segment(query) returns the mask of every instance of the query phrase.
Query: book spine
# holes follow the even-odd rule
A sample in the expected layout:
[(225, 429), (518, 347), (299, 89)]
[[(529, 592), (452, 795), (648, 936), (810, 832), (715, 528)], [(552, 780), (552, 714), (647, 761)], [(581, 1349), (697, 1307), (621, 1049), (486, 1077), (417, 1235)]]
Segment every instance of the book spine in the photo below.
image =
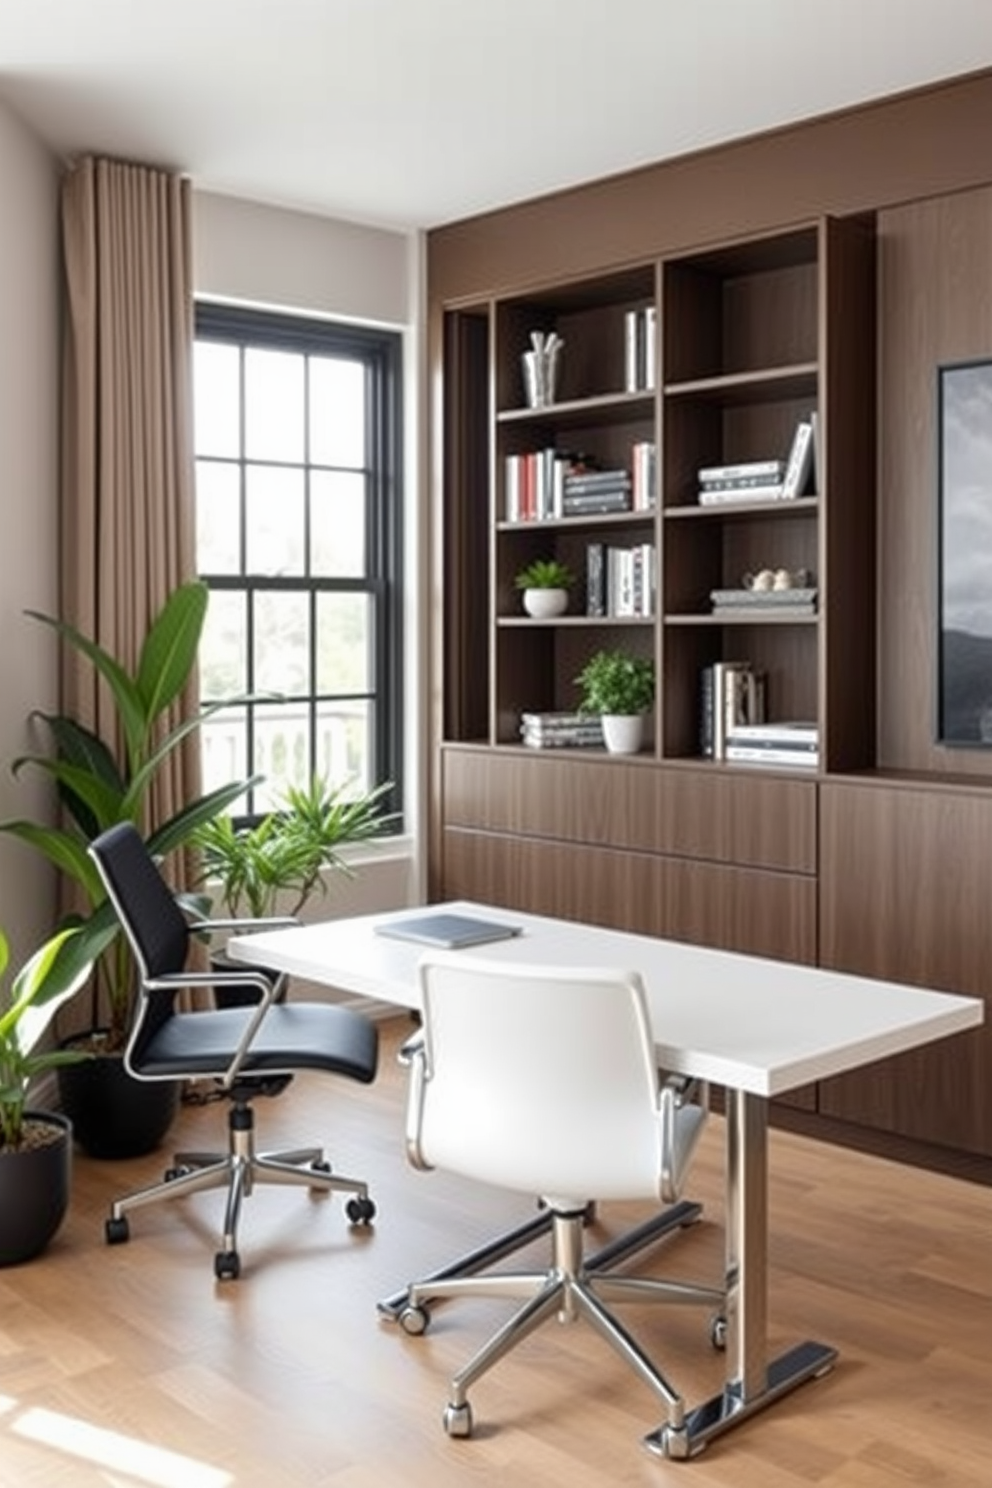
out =
[(752, 725), (742, 725), (735, 731), (740, 737), (739, 742), (748, 742), (750, 738), (771, 739), (788, 741), (798, 740), (816, 745), (819, 738), (819, 729), (814, 725), (764, 722)]
[(714, 758), (714, 666), (708, 666), (703, 668), (700, 674), (700, 733), (699, 744), (701, 757)]
[(769, 460), (749, 462), (700, 468), (697, 473), (698, 481), (703, 482), (714, 480), (739, 479), (749, 477), (763, 477), (770, 480), (781, 480), (784, 470), (784, 462), (778, 458)]
[(624, 468), (617, 468), (608, 470), (578, 474), (566, 474), (564, 484), (565, 493), (580, 493), (600, 490), (604, 488), (628, 488), (632, 482), (630, 473)]
[(819, 751), (805, 753), (801, 751), (782, 749), (757, 749), (745, 746), (727, 744), (725, 758), (731, 762), (738, 762), (786, 765), (796, 766), (805, 769), (816, 769), (819, 764)]
[(640, 314), (636, 309), (625, 312), (624, 322), (625, 334), (625, 389), (629, 392), (639, 391), (640, 386), (639, 377), (642, 357), (641, 352), (641, 341), (643, 330)]
[(656, 308), (652, 305), (643, 310), (643, 344), (644, 356), (643, 365), (644, 369), (643, 388), (649, 391), (654, 391), (656, 384), (657, 350), (657, 321)]
[(735, 502), (750, 501), (777, 500), (783, 498), (783, 487), (781, 483), (770, 483), (763, 485), (716, 490), (706, 487), (700, 489), (698, 499), (701, 505), (731, 504)]
[(745, 490), (749, 488), (765, 486), (777, 483), (770, 481), (768, 475), (721, 479), (708, 479), (699, 481), (701, 489), (716, 491), (727, 490)]
[(726, 743), (727, 749), (751, 751), (763, 755), (771, 753), (776, 754), (804, 756), (818, 753), (818, 741), (801, 741), (795, 742), (778, 738), (762, 739), (753, 735), (745, 736), (741, 734), (738, 728), (728, 731)]
[(604, 547), (603, 543), (589, 543), (586, 549), (586, 613), (590, 616), (603, 617), (606, 612), (605, 604)]

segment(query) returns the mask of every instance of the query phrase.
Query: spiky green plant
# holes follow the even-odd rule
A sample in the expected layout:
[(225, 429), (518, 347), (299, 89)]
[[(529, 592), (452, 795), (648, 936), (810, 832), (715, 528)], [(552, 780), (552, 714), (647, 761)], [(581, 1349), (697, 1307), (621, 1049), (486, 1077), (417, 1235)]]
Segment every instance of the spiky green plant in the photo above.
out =
[(232, 916), (267, 917), (276, 911), (278, 896), (284, 892), (293, 896), (285, 911), (295, 915), (315, 891), (326, 892), (325, 870), (333, 869), (351, 876), (353, 871), (339, 849), (375, 837), (396, 818), (380, 808), (393, 783), (387, 782), (370, 791), (358, 794), (350, 783), (333, 788), (316, 775), (306, 787), (288, 787), (278, 800), (276, 808), (255, 824), (237, 824), (228, 816), (215, 817), (197, 829), (193, 840), (201, 852), (203, 883), (219, 882), (224, 905)]
[(190, 801), (164, 822), (151, 820), (150, 795), (153, 783), (182, 741), (225, 702), (218, 702), (166, 731), (165, 714), (186, 689), (195, 664), (209, 597), (205, 583), (193, 580), (174, 590), (148, 628), (133, 675), (116, 657), (67, 622), (32, 611), (30, 617), (54, 629), (66, 643), (87, 659), (109, 688), (123, 745), (119, 752), (116, 739), (103, 739), (69, 715), (38, 712), (32, 715), (48, 736), (51, 753), (23, 755), (12, 763), (15, 776), (28, 768), (42, 771), (57, 783), (64, 821), (54, 826), (22, 819), (0, 822), (0, 829), (33, 846), (80, 886), (90, 914), (73, 919), (81, 927), (80, 939), (64, 947), (61, 954), (95, 961), (93, 1026), (102, 998), (109, 1012), (107, 1048), (121, 1048), (130, 1018), (135, 988), (133, 960), (86, 845), (104, 830), (125, 820), (137, 825), (154, 856), (161, 857), (190, 842), (196, 829), (243, 795), (246, 781), (232, 783)]

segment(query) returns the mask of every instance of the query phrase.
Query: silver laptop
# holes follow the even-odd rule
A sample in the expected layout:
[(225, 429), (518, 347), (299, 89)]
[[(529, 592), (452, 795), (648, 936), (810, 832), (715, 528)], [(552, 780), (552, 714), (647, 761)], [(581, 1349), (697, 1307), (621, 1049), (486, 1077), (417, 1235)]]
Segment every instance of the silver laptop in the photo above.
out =
[(375, 926), (376, 934), (442, 948), (457, 949), (513, 937), (521, 933), (522, 926), (446, 912), (440, 912), (383, 921)]

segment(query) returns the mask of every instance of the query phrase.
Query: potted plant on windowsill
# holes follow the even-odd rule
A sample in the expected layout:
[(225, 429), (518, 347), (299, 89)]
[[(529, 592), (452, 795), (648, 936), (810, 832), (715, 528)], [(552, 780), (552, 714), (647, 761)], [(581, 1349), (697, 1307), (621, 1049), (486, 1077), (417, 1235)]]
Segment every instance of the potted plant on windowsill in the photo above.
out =
[(530, 616), (540, 619), (552, 618), (566, 612), (570, 590), (575, 581), (574, 575), (567, 565), (554, 558), (534, 560), (519, 571), (514, 578), (515, 587), (522, 592), (524, 608)]
[[(58, 1007), (75, 994), (91, 969), (85, 961), (59, 960), (59, 953), (76, 932), (69, 930), (58, 933), (35, 952), (15, 976), (8, 996), (0, 1000), (0, 1265), (18, 1264), (40, 1253), (56, 1233), (67, 1210), (71, 1179), (72, 1130), (69, 1118), (55, 1111), (29, 1108), (28, 1101), (38, 1079), (50, 1071), (87, 1057), (81, 1052), (39, 1046)], [(0, 977), (8, 969), (9, 949), (5, 935), (0, 931)]]
[[(306, 787), (287, 787), (278, 798), (274, 809), (256, 822), (238, 823), (227, 814), (214, 817), (197, 828), (193, 839), (201, 854), (201, 885), (208, 894), (216, 884), (224, 911), (233, 920), (265, 920), (281, 912), (294, 918), (315, 894), (327, 894), (329, 876), (336, 872), (351, 876), (355, 873), (341, 849), (377, 837), (397, 816), (383, 811), (383, 801), (394, 786), (388, 781), (367, 792), (358, 791), (350, 781), (335, 787), (316, 775)], [(235, 1001), (257, 1001), (258, 991), (247, 987), (243, 993), (229, 988), (221, 995), (225, 1006)], [(219, 956), (213, 955), (214, 964), (222, 964)]]
[(654, 704), (655, 676), (653, 660), (615, 650), (600, 650), (593, 654), (575, 680), (581, 689), (580, 711), (601, 715), (607, 751), (626, 754), (637, 753), (642, 746), (644, 717)]
[(50, 743), (50, 753), (25, 755), (12, 764), (15, 776), (28, 767), (45, 772), (57, 785), (63, 818), (58, 826), (18, 819), (0, 823), (0, 829), (36, 848), (76, 884), (85, 910), (69, 920), (81, 928), (70, 954), (93, 961), (89, 1028), (73, 1043), (100, 1058), (60, 1072), (63, 1106), (71, 1115), (76, 1138), (91, 1155), (123, 1157), (154, 1149), (165, 1133), (176, 1110), (179, 1089), (166, 1082), (136, 1082), (125, 1072), (122, 1057), (137, 985), (131, 954), (86, 845), (102, 831), (122, 821), (134, 822), (159, 858), (190, 842), (195, 829), (242, 795), (246, 782), (238, 781), (189, 802), (165, 821), (155, 821), (151, 809), (151, 788), (180, 744), (221, 702), (165, 731), (165, 715), (187, 687), (195, 662), (208, 603), (207, 585), (195, 580), (173, 591), (149, 627), (133, 674), (113, 655), (66, 622), (31, 611), (32, 618), (53, 628), (67, 644), (86, 657), (106, 684), (115, 706), (118, 727), (112, 740), (105, 740), (70, 715), (35, 714)]

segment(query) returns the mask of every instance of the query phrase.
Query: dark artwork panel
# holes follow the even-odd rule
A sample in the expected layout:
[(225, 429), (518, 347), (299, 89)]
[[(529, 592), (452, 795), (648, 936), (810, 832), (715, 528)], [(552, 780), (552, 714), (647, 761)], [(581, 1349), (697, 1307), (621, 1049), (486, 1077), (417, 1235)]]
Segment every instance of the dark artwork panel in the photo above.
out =
[(992, 746), (992, 360), (941, 367), (937, 378), (940, 452), (940, 613), (938, 739), (949, 744)]

